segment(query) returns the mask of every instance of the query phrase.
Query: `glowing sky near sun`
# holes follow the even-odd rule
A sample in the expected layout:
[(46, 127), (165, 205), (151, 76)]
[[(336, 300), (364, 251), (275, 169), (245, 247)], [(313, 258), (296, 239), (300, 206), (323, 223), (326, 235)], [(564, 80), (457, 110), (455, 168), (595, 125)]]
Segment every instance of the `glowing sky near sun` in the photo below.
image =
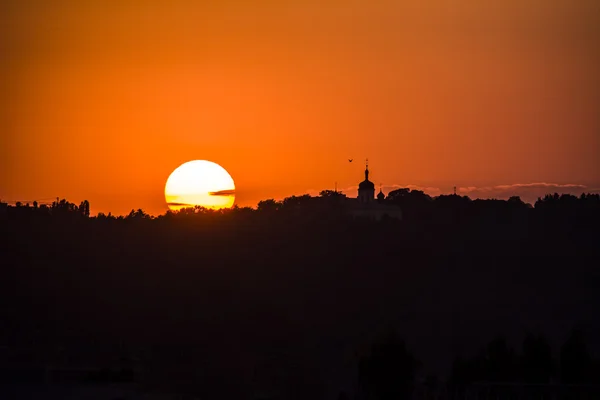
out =
[(258, 200), (335, 187), (350, 188), (362, 179), (363, 159), (368, 156), (375, 184), (426, 187), (447, 193), (455, 186), (486, 194), (483, 189), (516, 185), (579, 185), (577, 191), (600, 188), (600, 73), (600, 11), (597, 0), (405, 1), (163, 1), (30, 1), (2, 2), (0, 10), (0, 199), (17, 200), (63, 197), (75, 202), (88, 198), (93, 212), (126, 213), (137, 207), (154, 214), (165, 212), (164, 185), (172, 170), (187, 160), (209, 159), (225, 167), (236, 181), (236, 203), (254, 206)]

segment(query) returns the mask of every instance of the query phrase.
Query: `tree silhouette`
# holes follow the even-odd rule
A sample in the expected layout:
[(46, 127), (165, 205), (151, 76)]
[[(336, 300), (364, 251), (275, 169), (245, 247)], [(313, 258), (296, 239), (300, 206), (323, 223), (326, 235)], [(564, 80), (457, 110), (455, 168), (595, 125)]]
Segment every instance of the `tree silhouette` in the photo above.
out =
[(454, 361), (450, 380), (456, 387), (463, 388), (468, 384), (479, 381), (498, 382), (508, 382), (517, 380), (518, 376), (517, 368), (518, 364), (518, 360), (514, 350), (509, 347), (504, 336), (498, 336), (488, 343), (486, 347), (476, 356), (470, 359), (466, 359), (459, 357)]
[(484, 379), (488, 381), (497, 382), (508, 382), (516, 380), (517, 376), (517, 359), (514, 350), (508, 346), (505, 336), (499, 336), (491, 341), (488, 345), (484, 354), (483, 365)]
[(287, 197), (282, 201), (281, 208), (285, 210), (292, 210), (294, 211), (302, 208), (309, 207), (312, 200), (312, 196), (306, 194), (304, 195)]
[(260, 201), (257, 205), (257, 211), (262, 212), (272, 212), (276, 211), (280, 209), (282, 205), (282, 203), (273, 199), (268, 199), (266, 200)]
[(574, 329), (568, 338), (562, 346), (560, 352), (560, 376), (563, 383), (575, 384), (584, 383), (589, 383), (591, 377), (592, 361), (591, 357), (588, 351), (584, 336), (582, 331), (578, 329)]
[(347, 392), (343, 391), (340, 391), (338, 394), (337, 400), (350, 400), (350, 397)]
[(151, 216), (145, 213), (142, 209), (134, 210), (132, 209), (126, 218), (126, 219), (131, 220), (142, 220), (151, 219)]
[(479, 360), (473, 359), (466, 359), (460, 356), (459, 356), (454, 359), (449, 380), (455, 391), (462, 392), (467, 385), (475, 381), (481, 380), (483, 376), (483, 372), (480, 365), (476, 365)]
[(411, 190), (408, 188), (399, 188), (388, 193), (385, 200), (386, 203), (397, 205), (403, 210), (403, 218), (409, 222), (421, 222), (428, 221), (433, 211), (433, 202), (430, 196), (419, 190)]
[(319, 192), (319, 197), (328, 198), (332, 197), (336, 198), (341, 197), (347, 197), (341, 191), (329, 190), (323, 190)]
[(549, 383), (554, 373), (554, 368), (551, 347), (543, 336), (539, 335), (534, 335), (528, 334), (523, 342), (521, 359), (520, 363), (521, 365), (522, 381), (529, 383)]
[(64, 217), (71, 216), (78, 212), (78, 207), (73, 203), (68, 202), (66, 199), (61, 199), (57, 198), (55, 202), (53, 202), (51, 207), (52, 215), (59, 217)]
[(363, 392), (367, 397), (379, 400), (398, 399), (408, 399), (412, 394), (417, 365), (417, 361), (407, 349), (404, 341), (398, 337), (396, 333), (392, 331), (373, 344), (368, 355), (363, 356), (359, 361), (359, 383)]
[(90, 215), (90, 205), (88, 201), (86, 200), (85, 200), (81, 202), (79, 208), (78, 208), (80, 213), (85, 217), (88, 218)]

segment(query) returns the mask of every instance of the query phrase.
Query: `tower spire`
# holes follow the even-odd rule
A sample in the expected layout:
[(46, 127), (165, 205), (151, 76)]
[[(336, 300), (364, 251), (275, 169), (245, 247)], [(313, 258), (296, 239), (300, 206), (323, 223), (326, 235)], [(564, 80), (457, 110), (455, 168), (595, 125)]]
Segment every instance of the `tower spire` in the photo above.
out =
[(368, 157), (365, 161), (366, 165), (365, 174), (365, 180), (368, 181), (369, 170), (368, 169)]

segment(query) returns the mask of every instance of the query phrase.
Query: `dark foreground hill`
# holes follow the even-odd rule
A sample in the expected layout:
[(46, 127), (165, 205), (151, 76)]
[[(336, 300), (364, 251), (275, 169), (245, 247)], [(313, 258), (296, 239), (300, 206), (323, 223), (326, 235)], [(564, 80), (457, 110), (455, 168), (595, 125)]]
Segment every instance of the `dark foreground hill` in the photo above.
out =
[(436, 205), (406, 204), (413, 214), (403, 221), (387, 220), (376, 222), (350, 219), (327, 198), (317, 207), (262, 204), (258, 210), (236, 209), (224, 213), (203, 211), (152, 218), (138, 211), (125, 218), (91, 217), (66, 203), (44, 210), (4, 208), (0, 223), (1, 284), (0, 335), (4, 365), (132, 366), (147, 386), (171, 388), (198, 394), (218, 393), (221, 398), (273, 390), (287, 393), (287, 398), (332, 398), (341, 388), (352, 393), (357, 383), (358, 359), (381, 333), (393, 327), (419, 361), (418, 374), (448, 377), (456, 356), (470, 357), (497, 335), (504, 335), (510, 345), (519, 348), (526, 333), (544, 334), (555, 356), (573, 328), (584, 331), (591, 357), (600, 351), (600, 293), (598, 199), (546, 199), (532, 208), (522, 204), (478, 203), (448, 196)]

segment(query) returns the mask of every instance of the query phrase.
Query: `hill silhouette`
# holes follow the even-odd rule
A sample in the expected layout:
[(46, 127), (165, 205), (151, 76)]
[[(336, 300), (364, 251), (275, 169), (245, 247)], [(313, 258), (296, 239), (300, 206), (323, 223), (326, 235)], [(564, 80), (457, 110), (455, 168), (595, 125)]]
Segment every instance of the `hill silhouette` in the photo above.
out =
[(378, 222), (349, 217), (341, 194), (324, 190), (319, 197), (294, 196), (278, 201), (269, 198), (252, 207), (213, 211), (197, 207), (152, 217), (139, 208), (124, 216), (90, 215), (90, 202), (75, 203), (59, 199), (49, 206), (0, 204), (1, 321), (0, 360), (4, 372), (50, 365), (136, 370), (135, 381), (149, 390), (177, 391), (207, 398), (351, 398), (407, 398), (419, 381), (434, 386), (438, 380), (448, 381), (456, 394), (479, 382), (512, 382), (576, 384), (597, 383), (600, 329), (597, 261), (600, 255), (600, 195), (547, 195), (532, 206), (515, 197), (508, 200), (475, 200), (455, 195), (432, 197), (418, 191), (401, 189), (391, 192), (384, 201), (402, 208), (404, 220), (385, 219)]

